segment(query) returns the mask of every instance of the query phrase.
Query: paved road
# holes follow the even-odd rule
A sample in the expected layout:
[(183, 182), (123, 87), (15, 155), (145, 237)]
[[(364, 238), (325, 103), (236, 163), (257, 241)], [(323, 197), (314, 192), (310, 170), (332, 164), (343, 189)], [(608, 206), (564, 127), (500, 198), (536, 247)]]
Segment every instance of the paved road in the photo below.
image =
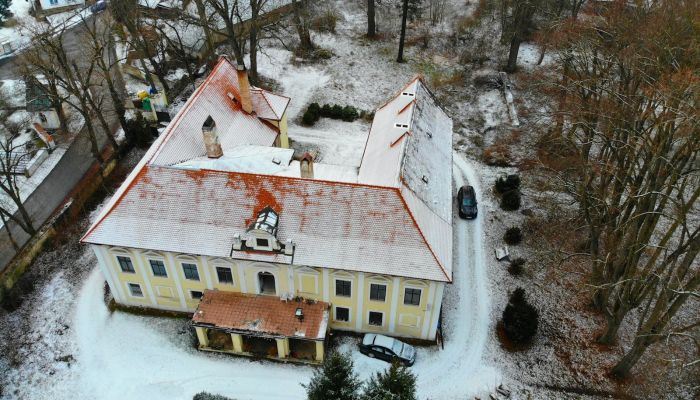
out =
[[(94, 159), (90, 150), (90, 141), (87, 134), (83, 129), (78, 135), (65, 154), (47, 177), (27, 199), (24, 204), (34, 222), (35, 228), (41, 226), (62, 203), (74, 187), (93, 164)], [(86, 66), (86, 57), (83, 58), (80, 43), (86, 36), (83, 24), (78, 24), (65, 34), (65, 43), (68, 54), (81, 68)], [(15, 252), (4, 228), (0, 233), (0, 271), (14, 256)], [(101, 92), (97, 91), (92, 92), (102, 96), (107, 100), (104, 115), (110, 126), (112, 133), (118, 128), (118, 123), (105, 83), (100, 84)], [(21, 74), (18, 62), (22, 59), (16, 57), (0, 68), (2, 79), (21, 79)], [(16, 241), (22, 245), (29, 239), (28, 235), (14, 224), (8, 223)], [(98, 143), (102, 148), (107, 142), (106, 134), (99, 128), (99, 122), (95, 119), (94, 124), (96, 128)], [(118, 84), (123, 90), (123, 83), (120, 76), (115, 73)], [(113, 52), (104, 57), (113, 57)]]

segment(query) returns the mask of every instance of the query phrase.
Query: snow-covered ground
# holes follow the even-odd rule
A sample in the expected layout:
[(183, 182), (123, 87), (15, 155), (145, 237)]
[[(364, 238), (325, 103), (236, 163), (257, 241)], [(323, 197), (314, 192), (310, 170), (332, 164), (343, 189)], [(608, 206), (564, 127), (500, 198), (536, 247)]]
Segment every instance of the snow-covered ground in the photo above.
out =
[[(13, 49), (17, 49), (25, 45), (29, 42), (29, 38), (26, 33), (21, 31), (20, 26), (23, 23), (32, 19), (28, 12), (31, 10), (31, 2), (27, 0), (14, 0), (11, 3), (9, 8), (13, 15), (11, 22), (0, 28), (0, 45), (5, 42), (7, 42), (11, 45)], [(2, 51), (0, 51), (0, 58), (2, 58)]]

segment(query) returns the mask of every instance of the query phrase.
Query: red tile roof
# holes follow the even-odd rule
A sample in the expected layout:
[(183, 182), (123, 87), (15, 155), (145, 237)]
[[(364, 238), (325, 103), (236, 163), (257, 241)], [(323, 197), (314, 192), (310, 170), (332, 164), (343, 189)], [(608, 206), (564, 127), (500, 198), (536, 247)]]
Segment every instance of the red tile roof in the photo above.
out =
[[(251, 295), (225, 291), (206, 290), (198, 307), (192, 318), (193, 324), (201, 326), (207, 326), (247, 333), (317, 340), (324, 339), (328, 328), (329, 304), (324, 302), (316, 302), (308, 304), (304, 301), (298, 302), (294, 300), (282, 301), (277, 297), (261, 295)], [(303, 320), (298, 319), (295, 314), (297, 308), (301, 308), (303, 312)]]

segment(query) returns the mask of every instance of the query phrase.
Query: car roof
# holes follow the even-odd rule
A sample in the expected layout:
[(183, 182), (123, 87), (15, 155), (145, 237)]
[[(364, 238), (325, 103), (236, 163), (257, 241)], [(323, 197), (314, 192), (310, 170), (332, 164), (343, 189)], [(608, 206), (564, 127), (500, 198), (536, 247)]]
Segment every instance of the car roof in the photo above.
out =
[(385, 348), (392, 349), (396, 339), (382, 335), (376, 334), (374, 340), (374, 344)]

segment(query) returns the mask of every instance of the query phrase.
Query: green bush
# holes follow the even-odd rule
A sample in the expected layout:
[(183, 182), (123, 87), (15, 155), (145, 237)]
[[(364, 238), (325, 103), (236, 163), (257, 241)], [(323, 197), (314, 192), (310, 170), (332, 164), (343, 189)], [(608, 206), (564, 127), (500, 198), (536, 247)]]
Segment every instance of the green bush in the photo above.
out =
[(523, 258), (514, 258), (510, 263), (508, 270), (509, 273), (514, 276), (521, 276), (524, 271), (524, 265), (527, 261)]
[(136, 118), (127, 120), (127, 125), (125, 135), (128, 143), (141, 148), (145, 148), (149, 146), (154, 137), (151, 129), (148, 123), (144, 118), (142, 112), (137, 112)]
[(342, 120), (347, 122), (351, 122), (359, 118), (359, 115), (355, 107), (349, 106), (347, 106), (343, 108), (342, 115)]
[(353, 106), (343, 106), (336, 104), (325, 104), (321, 107), (318, 103), (311, 103), (302, 117), (302, 122), (306, 125), (310, 126), (316, 123), (320, 117), (335, 119), (339, 119), (347, 122), (351, 122), (359, 118), (364, 112), (360, 112)]
[(501, 209), (508, 211), (513, 211), (519, 209), (521, 204), (521, 197), (520, 192), (516, 189), (505, 192), (502, 195), (500, 205)]
[(515, 344), (525, 344), (529, 343), (537, 332), (539, 315), (537, 310), (533, 306), (527, 302), (523, 288), (518, 288), (513, 292), (503, 313), (502, 320), (505, 333), (508, 338)]
[(358, 392), (362, 384), (354, 371), (353, 361), (349, 354), (333, 352), (325, 358), (322, 366), (314, 371), (312, 378), (308, 384), (301, 384), (307, 391), (307, 400), (325, 400), (329, 399), (342, 400), (356, 400), (358, 397)]
[(302, 121), (304, 125), (311, 126), (317, 122), (321, 115), (321, 109), (318, 103), (311, 103), (305, 112), (302, 117)]
[(337, 104), (336, 104), (331, 107), (331, 114), (328, 116), (333, 119), (342, 119), (343, 115), (343, 107)]
[(518, 227), (512, 227), (507, 229), (505, 233), (503, 238), (506, 244), (511, 245), (515, 245), (519, 244), (522, 240), (522, 233), (520, 228)]
[(495, 187), (496, 193), (503, 194), (509, 191), (516, 190), (520, 189), (520, 177), (516, 174), (511, 174), (504, 178), (503, 175), (496, 180)]

